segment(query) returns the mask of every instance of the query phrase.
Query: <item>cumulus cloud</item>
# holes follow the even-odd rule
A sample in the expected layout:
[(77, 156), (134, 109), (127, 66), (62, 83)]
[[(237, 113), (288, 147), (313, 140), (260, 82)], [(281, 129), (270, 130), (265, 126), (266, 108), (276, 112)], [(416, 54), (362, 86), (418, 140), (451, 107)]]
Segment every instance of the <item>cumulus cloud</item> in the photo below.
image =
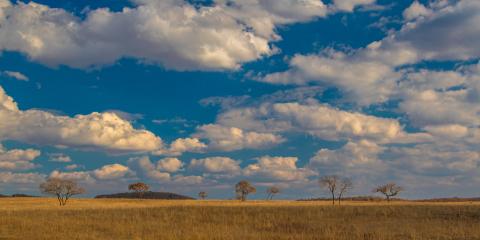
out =
[(179, 138), (172, 142), (168, 148), (153, 152), (153, 154), (158, 155), (180, 156), (181, 155), (186, 152), (191, 152), (200, 153), (206, 150), (208, 146), (204, 143), (199, 140), (201, 139), (195, 138)]
[(334, 86), (343, 90), (347, 97), (358, 102), (360, 104), (369, 104), (373, 102), (384, 102), (391, 94), (395, 86), (393, 80), (398, 78), (399, 74), (394, 71), (391, 66), (383, 62), (374, 60), (367, 61), (349, 56), (344, 53), (335, 51), (328, 51), (323, 55), (297, 55), (292, 58), (290, 62), (290, 70), (283, 72), (270, 74), (264, 77), (262, 81), (275, 84), (285, 84), (306, 85), (313, 82), (328, 86)]
[(183, 162), (177, 158), (163, 158), (157, 162), (157, 169), (172, 173), (175, 172), (180, 171), (183, 166)]
[(197, 132), (194, 136), (199, 138), (208, 140), (208, 148), (212, 150), (227, 151), (231, 151), (243, 149), (259, 149), (271, 147), (282, 143), (286, 140), (281, 136), (269, 133), (261, 133), (253, 131), (245, 131), (236, 127), (227, 127), (216, 124), (201, 125), (197, 130)]
[(178, 172), (183, 165), (181, 161), (175, 158), (167, 158), (159, 160), (155, 165), (148, 156), (141, 157), (131, 158), (128, 163), (136, 170), (137, 176), (144, 177), (152, 180), (170, 184), (190, 185), (199, 184), (203, 182), (204, 178), (201, 176), (187, 176), (179, 174), (171, 175), (175, 172)]
[(4, 74), (9, 77), (22, 81), (29, 81), (29, 78), (27, 76), (20, 72), (12, 71), (3, 71), (3, 75)]
[(192, 185), (199, 184), (203, 183), (204, 179), (202, 176), (191, 176), (175, 175), (173, 178), (173, 182), (179, 184), (188, 185)]
[(333, 0), (334, 8), (338, 10), (343, 11), (351, 12), (358, 6), (375, 4), (376, 0)]
[(14, 149), (8, 150), (4, 149), (2, 145), (0, 145), (0, 169), (9, 170), (26, 170), (31, 169), (37, 167), (32, 161), (42, 154), (40, 151), (35, 149)]
[(112, 164), (110, 165), (106, 165), (100, 168), (93, 171), (93, 175), (98, 179), (103, 180), (109, 180), (122, 178), (128, 175), (132, 175), (132, 174), (131, 170), (127, 167), (120, 164)]
[(378, 155), (384, 151), (384, 147), (380, 146), (374, 142), (366, 140), (361, 140), (357, 142), (349, 142), (339, 149), (332, 150), (328, 149), (321, 149), (310, 159), (310, 163), (312, 166), (330, 169), (334, 169), (338, 171), (345, 168), (352, 168), (367, 167), (377, 169), (382, 168), (382, 162), (378, 159)]
[(409, 45), (421, 54), (423, 59), (444, 60), (465, 60), (478, 58), (480, 56), (479, 43), (474, 40), (480, 37), (479, 21), (480, 11), (480, 2), (473, 0), (464, 0), (452, 5), (448, 5), (434, 11), (423, 18), (419, 18), (415, 22), (407, 24), (393, 37), (394, 41), (402, 42)]
[(318, 17), (325, 17), (327, 14), (327, 6), (320, 0), (304, 0), (300, 1), (296, 0), (228, 0), (216, 0), (216, 2), (222, 6), (225, 11), (232, 15), (237, 19), (246, 24), (253, 29), (256, 34), (265, 38), (275, 40), (281, 38), (275, 32), (275, 26), (280, 25), (308, 21)]
[(132, 158), (129, 160), (129, 164), (133, 166), (134, 170), (144, 176), (148, 178), (153, 180), (165, 182), (170, 181), (171, 176), (170, 173), (166, 172), (160, 170), (153, 164), (148, 156), (145, 156), (141, 157), (136, 157)]
[[(117, 180), (132, 177), (136, 174), (126, 166), (116, 163), (103, 166), (97, 169), (85, 171), (74, 171), (64, 172), (57, 170), (52, 171), (48, 177), (55, 178), (68, 179), (72, 180), (79, 181), (91, 184), (97, 183), (99, 181), (106, 181)], [(78, 165), (74, 164), (66, 167), (67, 170), (71, 170), (81, 168), (83, 167)]]
[(188, 167), (193, 170), (197, 170), (202, 171), (208, 173), (226, 173), (234, 175), (240, 174), (241, 170), (240, 166), (240, 162), (230, 158), (226, 157), (207, 157), (209, 158), (197, 159), (192, 159)]
[(466, 137), (469, 133), (469, 128), (465, 126), (457, 124), (445, 124), (447, 125), (426, 126), (424, 129), (429, 132), (438, 137), (443, 138), (448, 138), (453, 139), (458, 138), (462, 138)]
[(422, 4), (417, 1), (414, 1), (408, 8), (404, 10), (403, 15), (404, 19), (408, 21), (423, 16), (427, 16), (431, 14), (432, 12), (431, 10), (426, 7)]
[(291, 103), (266, 103), (256, 108), (250, 107), (232, 109), (223, 113), (219, 116), (217, 121), (221, 124), (227, 126), (238, 126), (244, 129), (271, 132), (285, 132), (290, 131), (305, 132), (326, 140), (358, 139), (363, 138), (372, 139), (378, 141), (399, 141), (407, 135), (404, 131), (398, 120), (371, 116), (360, 113), (344, 111), (339, 109), (333, 108), (327, 105), (317, 103), (303, 104), (293, 102)]
[[(319, 0), (298, 1), (292, 0), (273, 1), (268, 0), (231, 1), (217, 0), (213, 5), (195, 6), (185, 1), (162, 1), (140, 0), (134, 1), (135, 7), (125, 7), (121, 12), (113, 12), (105, 8), (87, 11), (85, 19), (81, 19), (63, 9), (53, 8), (33, 2), (26, 3), (18, 2), (13, 4), (6, 0), (2, 0), (0, 7), (0, 49), (25, 53), (33, 60), (52, 66), (65, 65), (80, 68), (110, 64), (123, 57), (132, 57), (159, 64), (169, 68), (184, 70), (205, 70), (236, 69), (243, 63), (255, 60), (275, 52), (270, 43), (280, 38), (275, 32), (276, 27), (280, 25), (306, 21), (320, 17), (326, 17), (327, 7)], [(353, 6), (374, 1), (370, 0), (357, 0), (339, 1), (335, 3), (343, 10), (351, 11)], [(134, 38), (125, 38), (124, 35), (135, 36)]]
[(477, 103), (471, 102), (467, 100), (468, 90), (462, 89), (464, 90), (440, 92), (434, 90), (416, 91), (412, 91), (406, 94), (404, 101), (400, 105), (400, 109), (407, 114), (412, 122), (418, 126), (432, 125), (457, 124), (461, 124), (469, 126), (480, 124), (480, 119), (479, 115), (480, 111), (480, 107)]
[(424, 60), (433, 61), (456, 60), (471, 60), (480, 58), (478, 40), (480, 31), (478, 27), (480, 2), (473, 0), (465, 0), (447, 4), (439, 4), (433, 1), (428, 8), (415, 1), (404, 13), (405, 18), (411, 21), (406, 22), (400, 30), (389, 33), (383, 40), (370, 43), (367, 47), (346, 51), (339, 51), (326, 49), (317, 54), (295, 55), (290, 61), (290, 67), (287, 71), (272, 73), (256, 79), (273, 84), (291, 84), (296, 85), (317, 84), (336, 87), (341, 90), (347, 100), (363, 106), (386, 101), (397, 96), (398, 83), (402, 81), (406, 73), (405, 66), (409, 64), (414, 64)]
[(0, 183), (7, 184), (36, 184), (41, 182), (44, 181), (46, 176), (42, 174), (36, 173), (20, 173), (4, 172), (0, 172)]
[(89, 183), (93, 183), (96, 181), (95, 180), (92, 176), (91, 172), (89, 171), (84, 171), (66, 172), (62, 172), (58, 170), (55, 170), (51, 172), (49, 176), (51, 178), (56, 178), (72, 180)]
[(162, 140), (149, 131), (134, 129), (130, 122), (122, 119), (113, 113), (93, 113), (86, 115), (77, 115), (73, 117), (55, 115), (49, 112), (38, 110), (20, 110), (11, 97), (6, 94), (4, 90), (0, 86), (0, 140), (14, 140), (33, 144), (72, 147), (82, 149), (96, 149), (121, 152), (132, 151), (154, 151), (162, 148)]
[(246, 166), (243, 170), (244, 175), (253, 177), (257, 180), (262, 180), (287, 181), (306, 181), (308, 177), (316, 175), (315, 172), (307, 168), (298, 168), (297, 165), (298, 157), (278, 157), (264, 156), (256, 159), (257, 163)]
[(475, 175), (479, 165), (480, 158), (480, 153), (477, 151), (473, 151), (456, 146), (451, 147), (434, 144), (423, 144), (413, 147), (392, 147), (389, 151), (389, 155), (395, 165), (412, 172), (420, 173), (425, 175), (454, 176), (460, 176), (469, 173)]

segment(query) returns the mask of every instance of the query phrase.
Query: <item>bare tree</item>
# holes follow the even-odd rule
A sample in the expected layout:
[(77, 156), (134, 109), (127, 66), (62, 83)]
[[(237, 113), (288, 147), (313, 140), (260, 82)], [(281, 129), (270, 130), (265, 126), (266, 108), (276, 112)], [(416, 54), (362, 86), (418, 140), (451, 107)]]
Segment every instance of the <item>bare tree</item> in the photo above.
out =
[(138, 182), (129, 185), (128, 188), (131, 191), (135, 191), (141, 199), (142, 198), (143, 198), (144, 193), (148, 191), (149, 190), (149, 186), (146, 184), (142, 182)]
[(337, 191), (339, 183), (339, 177), (335, 175), (331, 175), (329, 176), (324, 176), (319, 179), (319, 183), (321, 187), (325, 188), (330, 192), (332, 199), (332, 205), (335, 205), (335, 195)]
[(342, 199), (343, 195), (352, 189), (353, 189), (353, 184), (351, 179), (349, 178), (344, 178), (340, 181), (338, 189), (338, 203), (340, 206)]
[(404, 188), (400, 186), (399, 186), (395, 183), (392, 183), (394, 182), (383, 185), (381, 185), (377, 187), (374, 189), (373, 190), (374, 193), (380, 193), (384, 194), (388, 202), (389, 200), (390, 202), (390, 198), (395, 196), (399, 194), (400, 192), (404, 191)]
[(203, 191), (202, 191), (198, 193), (198, 196), (203, 200), (208, 197), (208, 196), (207, 192)]
[(275, 195), (279, 193), (280, 193), (280, 189), (277, 187), (273, 186), (268, 188), (267, 187), (266, 194), (267, 192), (267, 196), (266, 200), (272, 200), (274, 196)]
[(74, 180), (63, 179), (57, 178), (49, 178), (46, 182), (42, 183), (39, 187), (42, 192), (47, 194), (56, 195), (60, 206), (65, 206), (67, 202), (72, 196), (85, 193), (85, 189), (78, 186)]
[(242, 201), (246, 201), (248, 194), (257, 192), (255, 187), (251, 185), (251, 183), (245, 180), (242, 180), (235, 185), (235, 189), (237, 197), (237, 199), (239, 199)]

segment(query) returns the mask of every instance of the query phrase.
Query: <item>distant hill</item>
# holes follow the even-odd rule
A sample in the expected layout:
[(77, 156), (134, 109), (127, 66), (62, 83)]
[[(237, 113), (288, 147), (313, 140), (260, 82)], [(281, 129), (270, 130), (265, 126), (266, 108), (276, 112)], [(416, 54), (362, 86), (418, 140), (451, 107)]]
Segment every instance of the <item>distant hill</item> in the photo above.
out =
[(13, 197), (38, 197), (36, 196), (24, 194), (14, 194), (10, 196)]
[(127, 193), (122, 193), (103, 195), (98, 195), (94, 197), (97, 198), (116, 198), (137, 199), (155, 199), (174, 200), (191, 200), (195, 198), (193, 198), (173, 193), (165, 192), (145, 192), (141, 198), (139, 194), (132, 192), (125, 192)]
[(444, 198), (426, 199), (416, 200), (414, 201), (421, 202), (471, 202), (480, 201), (480, 198), (465, 198), (454, 197), (450, 198)]
[(0, 198), (19, 197), (36, 197), (38, 196), (34, 196), (25, 194), (20, 194), (4, 195), (0, 194)]
[[(471, 202), (480, 201), (480, 198), (466, 198), (453, 197), (449, 198), (437, 198), (427, 199), (413, 200), (397, 198), (393, 198), (390, 200), (395, 201), (401, 201), (422, 202)], [(354, 196), (352, 197), (347, 197), (342, 199), (342, 201), (370, 201), (375, 202), (386, 201), (385, 198), (377, 196)], [(296, 201), (331, 201), (331, 198), (312, 198), (308, 199), (300, 199)]]
[[(385, 200), (384, 199), (384, 198), (376, 196), (355, 196), (351, 197), (348, 197), (342, 198), (342, 201), (374, 201), (376, 202)], [(318, 198), (302, 199), (296, 200), (299, 201), (331, 201), (331, 198), (326, 197), (324, 198)], [(391, 199), (394, 200), (401, 200), (399, 199)]]

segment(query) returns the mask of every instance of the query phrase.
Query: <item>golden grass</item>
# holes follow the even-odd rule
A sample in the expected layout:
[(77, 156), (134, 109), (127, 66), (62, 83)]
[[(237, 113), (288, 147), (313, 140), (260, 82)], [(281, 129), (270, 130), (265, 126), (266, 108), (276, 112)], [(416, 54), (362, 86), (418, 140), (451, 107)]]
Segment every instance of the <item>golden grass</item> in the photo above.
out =
[(57, 206), (56, 199), (38, 198), (0, 198), (0, 239), (243, 239), (401, 239), (480, 239), (480, 203), (439, 203), (395, 202), (390, 203), (346, 202), (341, 206), (332, 207), (329, 202), (265, 201), (251, 201), (243, 203), (236, 201), (189, 201), (133, 200), (105, 199), (74, 199), (64, 207)]

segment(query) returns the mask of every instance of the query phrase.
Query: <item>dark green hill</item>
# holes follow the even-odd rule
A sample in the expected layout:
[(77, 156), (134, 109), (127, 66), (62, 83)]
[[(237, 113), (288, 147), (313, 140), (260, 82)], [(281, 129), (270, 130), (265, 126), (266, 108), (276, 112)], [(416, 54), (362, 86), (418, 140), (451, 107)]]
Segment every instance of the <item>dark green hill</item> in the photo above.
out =
[(195, 199), (190, 197), (178, 194), (166, 192), (145, 192), (141, 197), (139, 194), (132, 192), (125, 192), (127, 193), (122, 193), (103, 195), (98, 195), (94, 197), (97, 198), (116, 198), (137, 199), (155, 199), (174, 200), (190, 200)]

